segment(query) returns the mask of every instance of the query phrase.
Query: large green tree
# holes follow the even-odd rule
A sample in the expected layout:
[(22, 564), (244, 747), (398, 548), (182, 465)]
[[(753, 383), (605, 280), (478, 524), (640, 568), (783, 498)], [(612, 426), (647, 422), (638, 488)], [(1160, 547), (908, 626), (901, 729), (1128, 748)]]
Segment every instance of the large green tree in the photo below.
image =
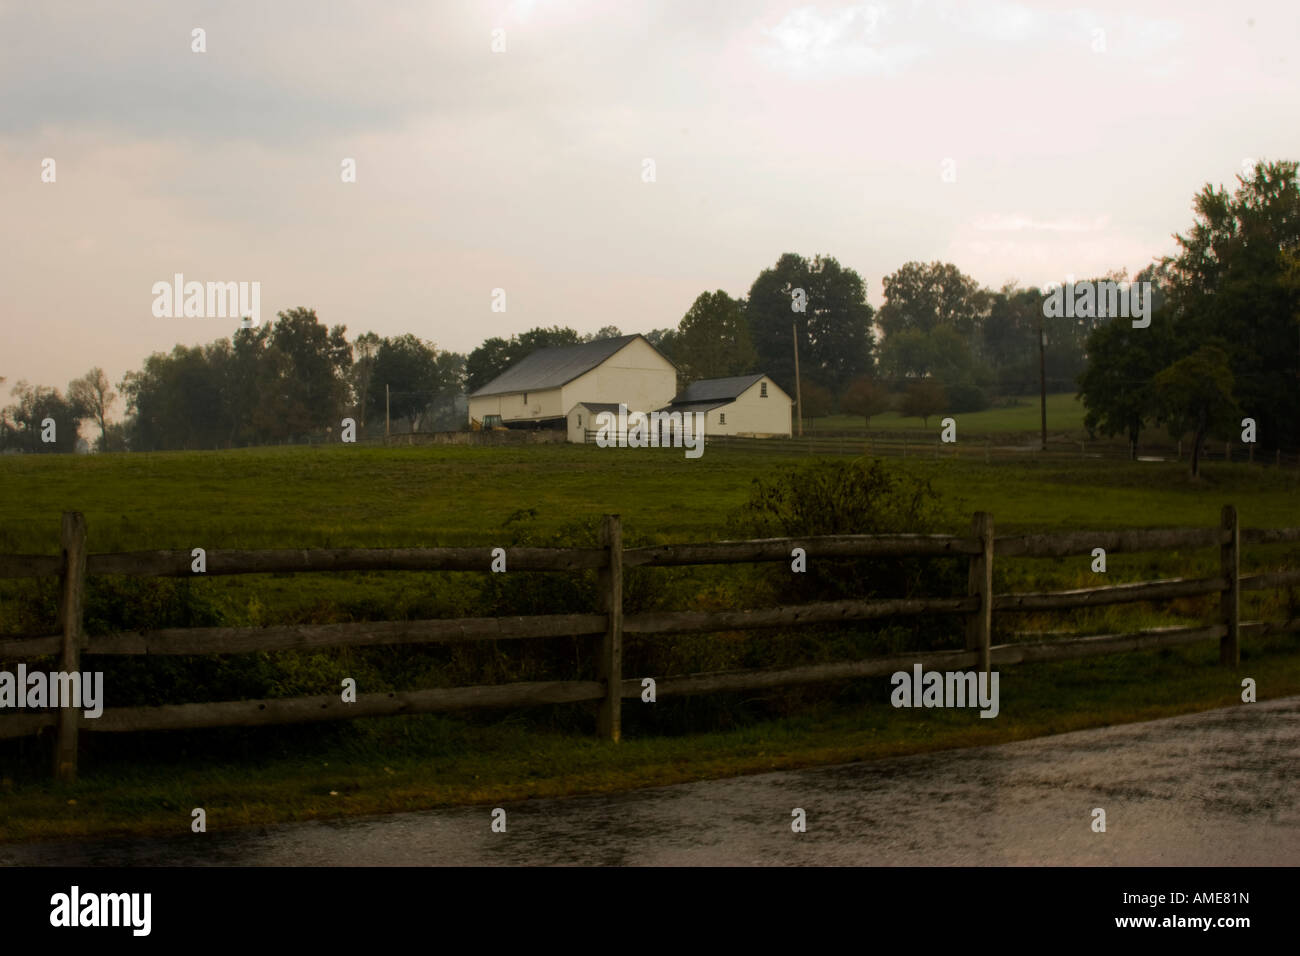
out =
[(433, 401), (433, 397), (439, 390), (436, 349), (409, 333), (404, 335), (383, 339), (376, 353), (373, 377), (374, 384), (369, 393), (371, 404), (366, 416), (371, 420), (382, 420), (385, 415), (385, 402), (389, 401), (388, 412), (392, 418), (407, 420), (409, 430), (415, 430), (416, 422)]
[(344, 327), (325, 328), (312, 309), (296, 308), (279, 314), (271, 332), (260, 370), (259, 411), (271, 439), (283, 439), (338, 430), (348, 396), (346, 374), (352, 362), (351, 346), (346, 340)]
[(276, 324), (238, 329), (232, 336), (200, 347), (177, 346), (170, 352), (151, 355), (140, 370), (127, 373), (119, 387), (127, 402), (128, 419), (123, 429), (132, 450), (195, 449), (273, 442), (337, 433), (349, 401), (348, 377), (352, 351), (341, 325), (327, 330), (310, 309), (282, 311)]
[(466, 356), (457, 352), (439, 351), (435, 360), (435, 374), (436, 390), (429, 408), (430, 424), (436, 430), (455, 430), (464, 426), (465, 420), (464, 411), (468, 407), (464, 404)]
[(773, 268), (764, 270), (754, 282), (745, 303), (752, 340), (758, 356), (757, 369), (771, 375), (785, 391), (795, 393), (794, 342), (793, 330), (797, 330), (801, 370), (839, 394), (851, 380), (873, 372), (874, 309), (866, 301), (866, 286), (858, 272), (841, 266), (833, 257), (817, 255), (812, 260), (786, 252)]
[(969, 381), (973, 376), (974, 362), (968, 343), (953, 327), (944, 325), (926, 331), (916, 328), (904, 329), (886, 338), (881, 347), (881, 367), (894, 377), (911, 379), (932, 376), (947, 384)]
[(1130, 319), (1109, 320), (1095, 328), (1087, 342), (1087, 366), (1078, 378), (1078, 393), (1086, 408), (1084, 424), (1090, 435), (1124, 435), (1129, 441), (1131, 454), (1136, 454), (1136, 444), (1142, 431), (1158, 414), (1153, 378), (1172, 361), (1177, 350), (1169, 310), (1163, 309), (1153, 315), (1150, 328), (1134, 328)]
[(1040, 325), (1043, 321), (1042, 294), (1036, 287), (1021, 289), (1013, 282), (991, 295), (988, 314), (983, 323), (981, 349), (982, 358), (995, 371), (998, 390), (1003, 394), (1020, 395), (1037, 392), (1039, 384), (1038, 340)]
[(902, 329), (889, 335), (879, 346), (878, 366), (882, 374), (896, 380), (925, 377), (932, 365), (933, 354), (928, 333), (917, 329)]
[(222, 441), (228, 447), (255, 444), (271, 440), (269, 430), (276, 423), (262, 421), (261, 392), (265, 385), (261, 369), (265, 361), (271, 330), (269, 322), (255, 327), (241, 328), (232, 335), (228, 345), (224, 340), (213, 343), (208, 352), (208, 361), (218, 367), (218, 377), (222, 384), (221, 423), (226, 427)]
[(433, 343), (423, 341), (409, 334), (381, 340), (374, 359), (373, 382), (369, 390), (368, 420), (379, 421), (384, 419), (386, 397), (390, 400), (390, 417), (406, 420), (409, 431), (417, 428), (450, 430), (460, 427), (464, 422), (461, 405), (465, 390), (464, 386), (466, 357), (458, 353), (438, 350)]
[(1198, 477), (1200, 459), (1205, 439), (1212, 435), (1225, 435), (1236, 427), (1240, 410), (1234, 396), (1234, 381), (1227, 352), (1217, 344), (1201, 346), (1196, 352), (1175, 362), (1154, 377), (1153, 386), (1158, 419), (1175, 437), (1190, 432), (1194, 435), (1190, 471), (1192, 478)]
[(687, 381), (734, 376), (755, 371), (757, 356), (750, 335), (744, 301), (731, 298), (724, 290), (700, 293), (680, 322), (672, 347), (680, 355), (679, 369)]
[(206, 346), (175, 346), (171, 353), (153, 353), (140, 370), (127, 372), (119, 388), (126, 399), (129, 418), (127, 431), (132, 449), (143, 451), (167, 449), (188, 450), (223, 447), (234, 429), (228, 397), (231, 391), (225, 373), (228, 368), (229, 342)]
[(931, 376), (948, 385), (993, 384), (995, 374), (981, 363), (983, 327), (995, 297), (951, 263), (908, 262), (884, 279), (885, 302), (879, 313), (879, 323), (885, 334), (879, 349), (881, 368), (895, 379), (911, 380)]
[(101, 368), (95, 366), (82, 376), (69, 383), (68, 398), (87, 411), (88, 415), (94, 419), (100, 430), (99, 451), (108, 451), (109, 436), (107, 418), (108, 409), (116, 399), (107, 376)]
[[(90, 414), (90, 410), (74, 399), (65, 396), (56, 388), (45, 386), (34, 386), (20, 380), (10, 392), (18, 400), (5, 410), (6, 445), (32, 453), (74, 452), (79, 438), (80, 420)], [(45, 441), (52, 423), (53, 441)]]
[(883, 279), (885, 302), (879, 313), (878, 320), (887, 337), (905, 329), (915, 329), (927, 333), (939, 326), (950, 326), (970, 341), (979, 331), (990, 304), (990, 294), (972, 278), (965, 275), (953, 264), (937, 262), (927, 264), (913, 261), (907, 263)]
[(1243, 414), (1256, 419), (1260, 445), (1294, 447), (1300, 442), (1295, 422), (1300, 421), (1300, 326), (1297, 322), (1297, 288), (1289, 277), (1287, 253), (1300, 246), (1300, 194), (1296, 161), (1257, 163), (1250, 176), (1238, 176), (1238, 188), (1232, 193), (1206, 184), (1194, 200), (1195, 223), (1187, 233), (1175, 236), (1180, 252), (1166, 261), (1170, 276), (1169, 296), (1182, 341), (1202, 344), (1216, 338), (1223, 341)]
[(370, 331), (356, 337), (353, 343), (354, 359), (350, 376), (350, 386), (360, 420), (359, 424), (364, 427), (371, 409), (370, 400), (370, 392), (377, 352), (382, 343), (382, 339), (376, 332)]

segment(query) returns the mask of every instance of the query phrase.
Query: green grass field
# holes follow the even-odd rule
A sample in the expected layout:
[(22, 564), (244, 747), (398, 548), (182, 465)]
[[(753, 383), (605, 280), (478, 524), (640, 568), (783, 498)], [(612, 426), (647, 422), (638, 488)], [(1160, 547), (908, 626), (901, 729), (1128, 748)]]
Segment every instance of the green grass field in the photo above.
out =
[[(1041, 409), (1038, 397), (1020, 397), (1014, 406), (956, 414), (959, 434), (972, 436), (1005, 435), (1015, 433), (1038, 434), (1041, 428)], [(1046, 406), (1049, 436), (1079, 441), (1087, 437), (1083, 424), (1085, 409), (1074, 393), (1048, 394)], [(944, 414), (932, 416), (927, 423), (918, 417), (906, 417), (892, 410), (873, 417), (870, 421), (870, 430), (898, 430), (919, 431), (935, 425)], [(834, 415), (806, 420), (805, 431), (863, 431), (867, 426), (861, 416)]]
[[(91, 551), (208, 547), (260, 547), (423, 546), (491, 543), (505, 521), (522, 508), (535, 509), (539, 528), (552, 530), (581, 517), (620, 512), (626, 528), (655, 540), (705, 540), (720, 534), (727, 512), (745, 501), (752, 480), (809, 459), (718, 447), (692, 461), (674, 449), (601, 449), (595, 446), (541, 445), (515, 449), (455, 447), (406, 448), (328, 447), (88, 456), (8, 456), (0, 459), (0, 551), (55, 553), (61, 512), (80, 509), (87, 517)], [(1083, 460), (1050, 463), (949, 461), (920, 457), (893, 465), (928, 478), (964, 511), (991, 510), (1001, 530), (1065, 530), (1217, 524), (1221, 504), (1237, 503), (1245, 525), (1278, 525), (1296, 521), (1297, 474), (1264, 466), (1207, 464), (1201, 482), (1190, 482), (1181, 463)]]
[[(188, 824), (190, 806), (207, 806), (212, 827), (630, 787), (996, 741), (1228, 705), (1237, 699), (1239, 675), (1215, 666), (1213, 646), (1185, 650), (1018, 667), (1004, 676), (1005, 720), (970, 721), (967, 714), (905, 715), (888, 707), (869, 681), (847, 686), (839, 696), (775, 719), (682, 735), (643, 728), (617, 747), (599, 745), (589, 735), (523, 725), (509, 713), (464, 720), (434, 716), (358, 721), (279, 736), (276, 731), (185, 736), (153, 735), (166, 758), (117, 760), (90, 734), (80, 782), (64, 788), (29, 770), (47, 741), (6, 742), (0, 760), (0, 841), (93, 833), (164, 831)], [(0, 457), (0, 553), (56, 553), (60, 513), (76, 509), (86, 514), (91, 552), (155, 549), (461, 545), (498, 543), (512, 514), (531, 508), (539, 535), (609, 512), (621, 513), (629, 539), (696, 542), (723, 537), (727, 515), (745, 500), (753, 480), (808, 460), (718, 447), (691, 461), (678, 450), (548, 446), (508, 449), (441, 447), (392, 449), (340, 446), (82, 457), (16, 456)], [(1177, 463), (916, 460), (891, 464), (930, 479), (954, 507), (954, 531), (966, 531), (971, 511), (991, 510), (999, 532), (1218, 525), (1221, 505), (1235, 502), (1245, 527), (1294, 526), (1299, 518), (1297, 474), (1270, 467), (1212, 464), (1195, 484)], [(382, 606), (401, 600), (423, 575), (319, 575), (211, 579), (200, 583), (217, 597), (230, 623), (269, 623), (352, 590), (376, 595)], [(1192, 621), (1214, 604), (1184, 600), (1167, 606), (1129, 605), (1077, 614), (1067, 622), (1076, 632)], [(1300, 648), (1285, 637), (1245, 649), (1245, 663), (1266, 698), (1300, 693)], [(1096, 583), (1085, 557), (1000, 565), (997, 588), (1085, 587)], [(1217, 554), (1114, 555), (1106, 582), (1212, 573)], [(1277, 545), (1246, 550), (1244, 568), (1295, 565), (1298, 548)], [(1242, 617), (1294, 615), (1294, 597), (1251, 594)], [(1017, 617), (1014, 627), (1051, 629), (1049, 615)], [(13, 630), (6, 604), (0, 604), (0, 629)], [(6, 603), (18, 584), (0, 590)]]

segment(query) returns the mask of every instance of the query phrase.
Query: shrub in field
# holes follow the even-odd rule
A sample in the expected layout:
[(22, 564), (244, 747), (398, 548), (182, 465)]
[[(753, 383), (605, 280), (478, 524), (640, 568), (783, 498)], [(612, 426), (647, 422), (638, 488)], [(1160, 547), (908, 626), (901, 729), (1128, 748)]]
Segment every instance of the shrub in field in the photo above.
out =
[[(919, 534), (952, 532), (961, 522), (926, 480), (880, 461), (821, 461), (754, 481), (749, 499), (733, 516), (728, 529), (735, 537), (752, 538), (858, 534)], [(779, 604), (871, 598), (951, 597), (965, 593), (966, 561), (950, 557), (855, 559), (822, 559), (813, 548), (807, 556), (807, 571), (795, 573), (787, 561), (763, 566), (768, 598)], [(929, 616), (875, 620), (851, 627), (798, 632), (819, 635), (816, 646), (809, 646), (807, 637), (798, 638), (805, 661), (820, 658), (819, 647), (843, 657), (845, 632), (849, 631), (857, 648), (870, 653), (955, 645), (961, 622), (956, 618)], [(774, 645), (769, 652), (775, 662), (789, 656)]]
[[(737, 537), (785, 537), (854, 534), (935, 533), (951, 529), (959, 519), (944, 505), (929, 481), (880, 460), (825, 460), (786, 469), (769, 478), (753, 478), (749, 499), (730, 518), (727, 531)], [(809, 573), (818, 576), (810, 564)]]
[(946, 390), (948, 399), (947, 411), (957, 414), (982, 411), (990, 407), (990, 400), (986, 392), (976, 384), (967, 383), (948, 386)]

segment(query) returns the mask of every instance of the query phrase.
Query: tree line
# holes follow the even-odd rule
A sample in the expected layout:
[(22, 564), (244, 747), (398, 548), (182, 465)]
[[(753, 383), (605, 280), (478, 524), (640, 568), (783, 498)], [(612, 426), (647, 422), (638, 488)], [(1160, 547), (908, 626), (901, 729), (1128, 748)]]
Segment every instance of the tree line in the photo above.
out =
[[(1039, 389), (1037, 330), (1043, 321), (1053, 345), (1047, 360), (1047, 381), (1054, 392), (1070, 388), (1085, 364), (1086, 340), (1094, 325), (1083, 319), (1042, 317), (1042, 292), (1009, 285), (996, 292), (982, 287), (951, 264), (910, 262), (884, 279), (885, 302), (878, 312), (867, 302), (866, 285), (860, 274), (829, 256), (787, 253), (755, 279), (746, 297), (735, 298), (722, 290), (701, 292), (676, 326), (651, 330), (645, 337), (678, 366), (681, 383), (764, 371), (793, 396), (795, 389), (795, 342), (799, 349), (800, 383), (805, 417), (818, 417), (839, 409), (857, 415), (862, 399), (876, 390), (901, 391), (920, 383), (944, 385), (943, 402), (957, 412), (987, 407), (993, 395), (1024, 395)], [(481, 388), (535, 348), (574, 344), (584, 340), (574, 329), (554, 327), (534, 329), (510, 339), (490, 338), (468, 355), (466, 384), (469, 392)], [(918, 396), (934, 394), (933, 388), (911, 389)], [(611, 326), (598, 335), (619, 333)]]
[(1088, 366), (1079, 379), (1079, 392), (1087, 408), (1085, 424), (1091, 433), (1125, 436), (1134, 448), (1141, 434), (1152, 427), (1165, 429), (1174, 440), (1191, 437), (1191, 472), (1195, 476), (1206, 439), (1242, 440), (1247, 434), (1262, 447), (1294, 449), (1300, 444), (1300, 197), (1295, 161), (1256, 164), (1250, 176), (1238, 176), (1238, 187), (1232, 194), (1208, 184), (1194, 198), (1195, 223), (1186, 234), (1175, 234), (1179, 252), (1154, 267), (1155, 279), (1166, 293), (1145, 329), (1125, 321), (1104, 324), (1088, 339)]
[(128, 372), (118, 386), (128, 414), (120, 424), (107, 422), (107, 410), (118, 396), (99, 367), (70, 383), (67, 392), (21, 382), (11, 391), (18, 401), (0, 411), (0, 448), (32, 452), (75, 451), (82, 421), (90, 418), (99, 429), (93, 445), (100, 451), (226, 448), (303, 441), (338, 436), (343, 417), (353, 417), (363, 433), (368, 423), (383, 425), (387, 411), (399, 426), (454, 429), (462, 426), (465, 357), (408, 334), (385, 338), (368, 331), (349, 343), (344, 326), (325, 327), (312, 309), (298, 308), (278, 313), (275, 323), (237, 330), (230, 338), (195, 347), (177, 346), (169, 353), (153, 353), (138, 371)]
[[(1039, 389), (1040, 336), (1048, 391), (1078, 390), (1090, 434), (1123, 435), (1133, 443), (1151, 426), (1193, 438), (1193, 468), (1206, 438), (1231, 436), (1243, 417), (1254, 419), (1261, 446), (1295, 448), (1300, 402), (1300, 202), (1295, 162), (1260, 163), (1232, 195), (1207, 184), (1194, 200), (1195, 223), (1186, 235), (1175, 235), (1180, 252), (1143, 268), (1132, 280), (1155, 285), (1151, 325), (1138, 329), (1126, 318), (1062, 314), (1044, 308), (1045, 290), (1011, 283), (996, 291), (982, 286), (949, 262), (908, 262), (882, 280), (883, 305), (873, 310), (863, 276), (830, 256), (787, 253), (758, 275), (743, 298), (718, 290), (701, 292), (676, 326), (650, 330), (645, 337), (679, 367), (680, 382), (764, 372), (794, 395), (796, 342), (803, 416), (814, 419), (837, 411), (869, 419), (890, 407), (921, 418), (986, 409), (994, 397), (1033, 394)], [(408, 430), (465, 428), (465, 397), (535, 350), (620, 335), (612, 325), (585, 336), (568, 327), (535, 328), (508, 338), (490, 337), (467, 355), (447, 352), (411, 334), (382, 338), (370, 331), (348, 342), (344, 326), (325, 327), (310, 308), (280, 312), (274, 325), (243, 329), (207, 345), (154, 354), (118, 384), (128, 410), (121, 424), (105, 420), (114, 395), (102, 370), (92, 369), (62, 392), (21, 382), (11, 392), (17, 401), (0, 412), (0, 450), (67, 451), (75, 447), (81, 421), (94, 420), (100, 450), (217, 448), (326, 438), (350, 414), (363, 429), (386, 414)], [(1115, 271), (1084, 283), (1126, 281), (1127, 272)], [(58, 440), (42, 441), (42, 422), (54, 421)]]

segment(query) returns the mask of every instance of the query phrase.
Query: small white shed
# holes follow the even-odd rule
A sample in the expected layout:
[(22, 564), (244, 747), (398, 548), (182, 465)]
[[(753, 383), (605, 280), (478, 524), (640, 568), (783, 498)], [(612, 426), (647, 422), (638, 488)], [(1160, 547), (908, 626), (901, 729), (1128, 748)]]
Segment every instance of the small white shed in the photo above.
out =
[(793, 400), (767, 374), (758, 373), (745, 376), (703, 380), (692, 383), (661, 411), (705, 412), (706, 434), (748, 437), (789, 437), (792, 433), (792, 416)]
[(620, 404), (595, 402), (584, 402), (576, 405), (569, 412), (567, 418), (567, 440), (571, 443), (586, 443), (586, 432), (596, 432), (599, 427), (596, 422), (597, 415), (603, 412), (608, 412), (615, 416), (619, 414)]

